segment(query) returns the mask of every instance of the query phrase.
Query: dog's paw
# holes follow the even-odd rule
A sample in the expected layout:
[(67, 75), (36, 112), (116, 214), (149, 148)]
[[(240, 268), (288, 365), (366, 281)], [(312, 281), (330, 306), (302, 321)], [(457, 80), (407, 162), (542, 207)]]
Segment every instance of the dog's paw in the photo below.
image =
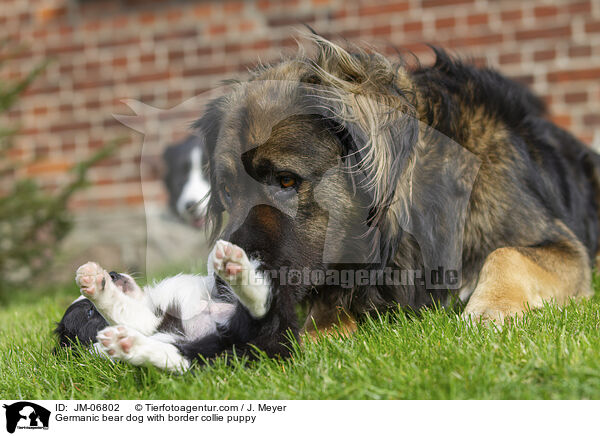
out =
[(209, 262), (214, 268), (215, 273), (230, 283), (238, 283), (241, 281), (245, 271), (249, 271), (252, 266), (244, 250), (236, 245), (226, 241), (218, 240), (215, 245), (209, 256)]
[(113, 358), (124, 360), (131, 360), (135, 355), (135, 350), (143, 340), (145, 336), (133, 329), (128, 328), (124, 326), (111, 326), (100, 331), (97, 336), (97, 340), (101, 350)]
[(92, 262), (89, 262), (77, 268), (75, 280), (80, 289), (82, 295), (90, 299), (97, 299), (106, 287), (107, 282), (111, 280), (109, 273), (107, 272), (96, 263)]
[(469, 302), (462, 314), (462, 318), (469, 322), (474, 322), (488, 326), (494, 325), (495, 327), (500, 328), (505, 324), (513, 322), (517, 322), (523, 313), (522, 309), (518, 305), (504, 304), (500, 305), (490, 303), (477, 299)]

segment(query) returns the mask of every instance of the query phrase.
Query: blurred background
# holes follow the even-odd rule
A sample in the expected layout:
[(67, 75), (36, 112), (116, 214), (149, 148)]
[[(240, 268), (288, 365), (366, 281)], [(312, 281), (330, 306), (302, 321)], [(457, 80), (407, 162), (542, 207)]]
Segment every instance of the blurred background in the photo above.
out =
[[(202, 232), (175, 219), (167, 207), (167, 195), (162, 182), (162, 151), (170, 144), (185, 137), (189, 121), (200, 115), (205, 94), (227, 78), (243, 79), (258, 59), (266, 63), (296, 50), (298, 33), (304, 22), (326, 37), (369, 45), (392, 56), (409, 50), (426, 63), (432, 59), (427, 43), (438, 45), (483, 65), (489, 65), (530, 86), (548, 102), (552, 119), (589, 144), (600, 141), (600, 0), (567, 1), (455, 0), (352, 1), (334, 0), (253, 0), (244, 1), (168, 0), (0, 0), (0, 42), (4, 40), (0, 84), (20, 82), (44, 62), (49, 62), (1, 116), (0, 126), (16, 130), (3, 157), (9, 168), (0, 179), (0, 196), (10, 196), (16, 180), (33, 180), (42, 191), (52, 193), (72, 180), (72, 168), (116, 138), (122, 139), (114, 152), (87, 170), (88, 186), (70, 195), (65, 207), (74, 221), (60, 244), (46, 246), (54, 263), (51, 278), (71, 277), (75, 268), (84, 261), (96, 260), (110, 269), (139, 271), (167, 269), (177, 263), (192, 268), (191, 257), (203, 263)], [(163, 246), (165, 240), (194, 241), (186, 246), (176, 244), (177, 250)], [(125, 125), (112, 114), (130, 115)]]

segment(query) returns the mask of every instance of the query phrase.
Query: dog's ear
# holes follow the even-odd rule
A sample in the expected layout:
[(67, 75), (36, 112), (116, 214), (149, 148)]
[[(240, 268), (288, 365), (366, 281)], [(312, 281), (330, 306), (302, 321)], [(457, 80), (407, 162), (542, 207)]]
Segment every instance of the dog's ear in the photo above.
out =
[[(357, 185), (366, 191), (371, 199), (370, 225), (386, 235), (397, 235), (402, 232), (400, 226), (407, 220), (410, 198), (410, 182), (415, 162), (415, 152), (419, 134), (419, 125), (412, 100), (414, 92), (405, 72), (399, 65), (392, 64), (384, 56), (374, 53), (367, 53), (358, 49), (354, 53), (350, 53), (339, 46), (313, 34), (312, 38), (318, 45), (318, 54), (304, 85), (309, 90), (305, 93), (316, 100), (311, 107), (340, 128), (335, 128), (345, 148), (343, 157), (352, 171)], [(390, 251), (392, 244), (383, 244), (384, 251)], [(383, 259), (388, 258), (391, 253), (383, 253)]]
[(406, 229), (418, 243), (424, 269), (424, 278), (429, 289), (459, 289), (462, 285), (463, 235), (471, 193), (481, 162), (479, 158), (464, 147), (440, 132), (421, 123), (421, 139), (418, 146), (416, 161), (412, 178), (412, 195), (409, 212), (410, 217)]
[[(351, 53), (317, 35), (310, 36), (318, 44), (318, 55), (304, 84), (309, 90), (306, 94), (316, 99), (311, 106), (334, 125), (330, 130), (338, 135), (343, 146), (347, 165), (358, 186), (367, 192), (371, 200), (370, 225), (381, 233), (379, 244), (383, 266), (394, 256), (404, 232), (408, 232), (419, 245), (424, 277), (430, 287), (456, 288), (461, 284), (455, 280), (461, 269), (463, 228), (470, 195), (480, 162), (473, 154), (449, 138), (418, 120), (416, 110), (416, 90), (409, 75), (402, 66), (393, 64), (380, 54), (357, 50)], [(452, 282), (432, 283), (432, 271), (450, 277)]]
[(221, 127), (224, 111), (225, 97), (220, 97), (211, 101), (208, 105), (204, 114), (193, 126), (195, 130), (193, 134), (197, 136), (203, 147), (202, 160), (203, 167), (207, 172), (210, 183), (210, 190), (209, 199), (207, 207), (207, 227), (210, 233), (210, 239), (211, 243), (215, 243), (222, 226), (224, 208), (221, 202), (218, 192), (220, 188), (215, 178), (214, 166), (214, 159), (216, 146)]

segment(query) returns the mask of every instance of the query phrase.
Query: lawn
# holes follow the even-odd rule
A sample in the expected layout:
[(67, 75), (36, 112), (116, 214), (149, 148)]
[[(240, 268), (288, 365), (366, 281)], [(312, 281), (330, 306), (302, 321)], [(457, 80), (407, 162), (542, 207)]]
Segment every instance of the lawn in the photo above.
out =
[(0, 398), (9, 399), (453, 399), (561, 399), (600, 398), (600, 296), (585, 302), (573, 302), (563, 309), (552, 306), (530, 313), (521, 324), (497, 330), (480, 326), (470, 326), (452, 313), (441, 310), (425, 310), (417, 317), (408, 317), (402, 311), (371, 319), (361, 324), (357, 333), (346, 339), (328, 337), (297, 350), (289, 361), (279, 361), (265, 358), (249, 365), (238, 362), (228, 366), (222, 361), (184, 375), (173, 375), (151, 368), (138, 368), (101, 359), (90, 354), (51, 354), (55, 343), (51, 331), (66, 307), (79, 294), (74, 285), (45, 291), (16, 293), (0, 312)]

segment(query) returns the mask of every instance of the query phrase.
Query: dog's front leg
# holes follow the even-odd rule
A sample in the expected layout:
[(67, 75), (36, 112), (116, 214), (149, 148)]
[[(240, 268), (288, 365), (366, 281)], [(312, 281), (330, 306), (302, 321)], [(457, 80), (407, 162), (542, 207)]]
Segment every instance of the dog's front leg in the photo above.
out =
[(344, 336), (348, 336), (355, 332), (357, 328), (356, 320), (341, 306), (333, 304), (328, 304), (321, 301), (313, 301), (310, 306), (308, 315), (302, 330), (302, 334), (309, 338), (315, 339), (320, 334), (328, 335), (337, 334)]
[(464, 311), (464, 317), (485, 322), (497, 322), (501, 323), (510, 318), (519, 318), (527, 309), (541, 308), (546, 301), (564, 304), (571, 298), (591, 296), (591, 268), (588, 254), (582, 245), (565, 226), (561, 224), (562, 235), (553, 242), (534, 247), (509, 247), (496, 249), (488, 256), (480, 273), (478, 283)]

